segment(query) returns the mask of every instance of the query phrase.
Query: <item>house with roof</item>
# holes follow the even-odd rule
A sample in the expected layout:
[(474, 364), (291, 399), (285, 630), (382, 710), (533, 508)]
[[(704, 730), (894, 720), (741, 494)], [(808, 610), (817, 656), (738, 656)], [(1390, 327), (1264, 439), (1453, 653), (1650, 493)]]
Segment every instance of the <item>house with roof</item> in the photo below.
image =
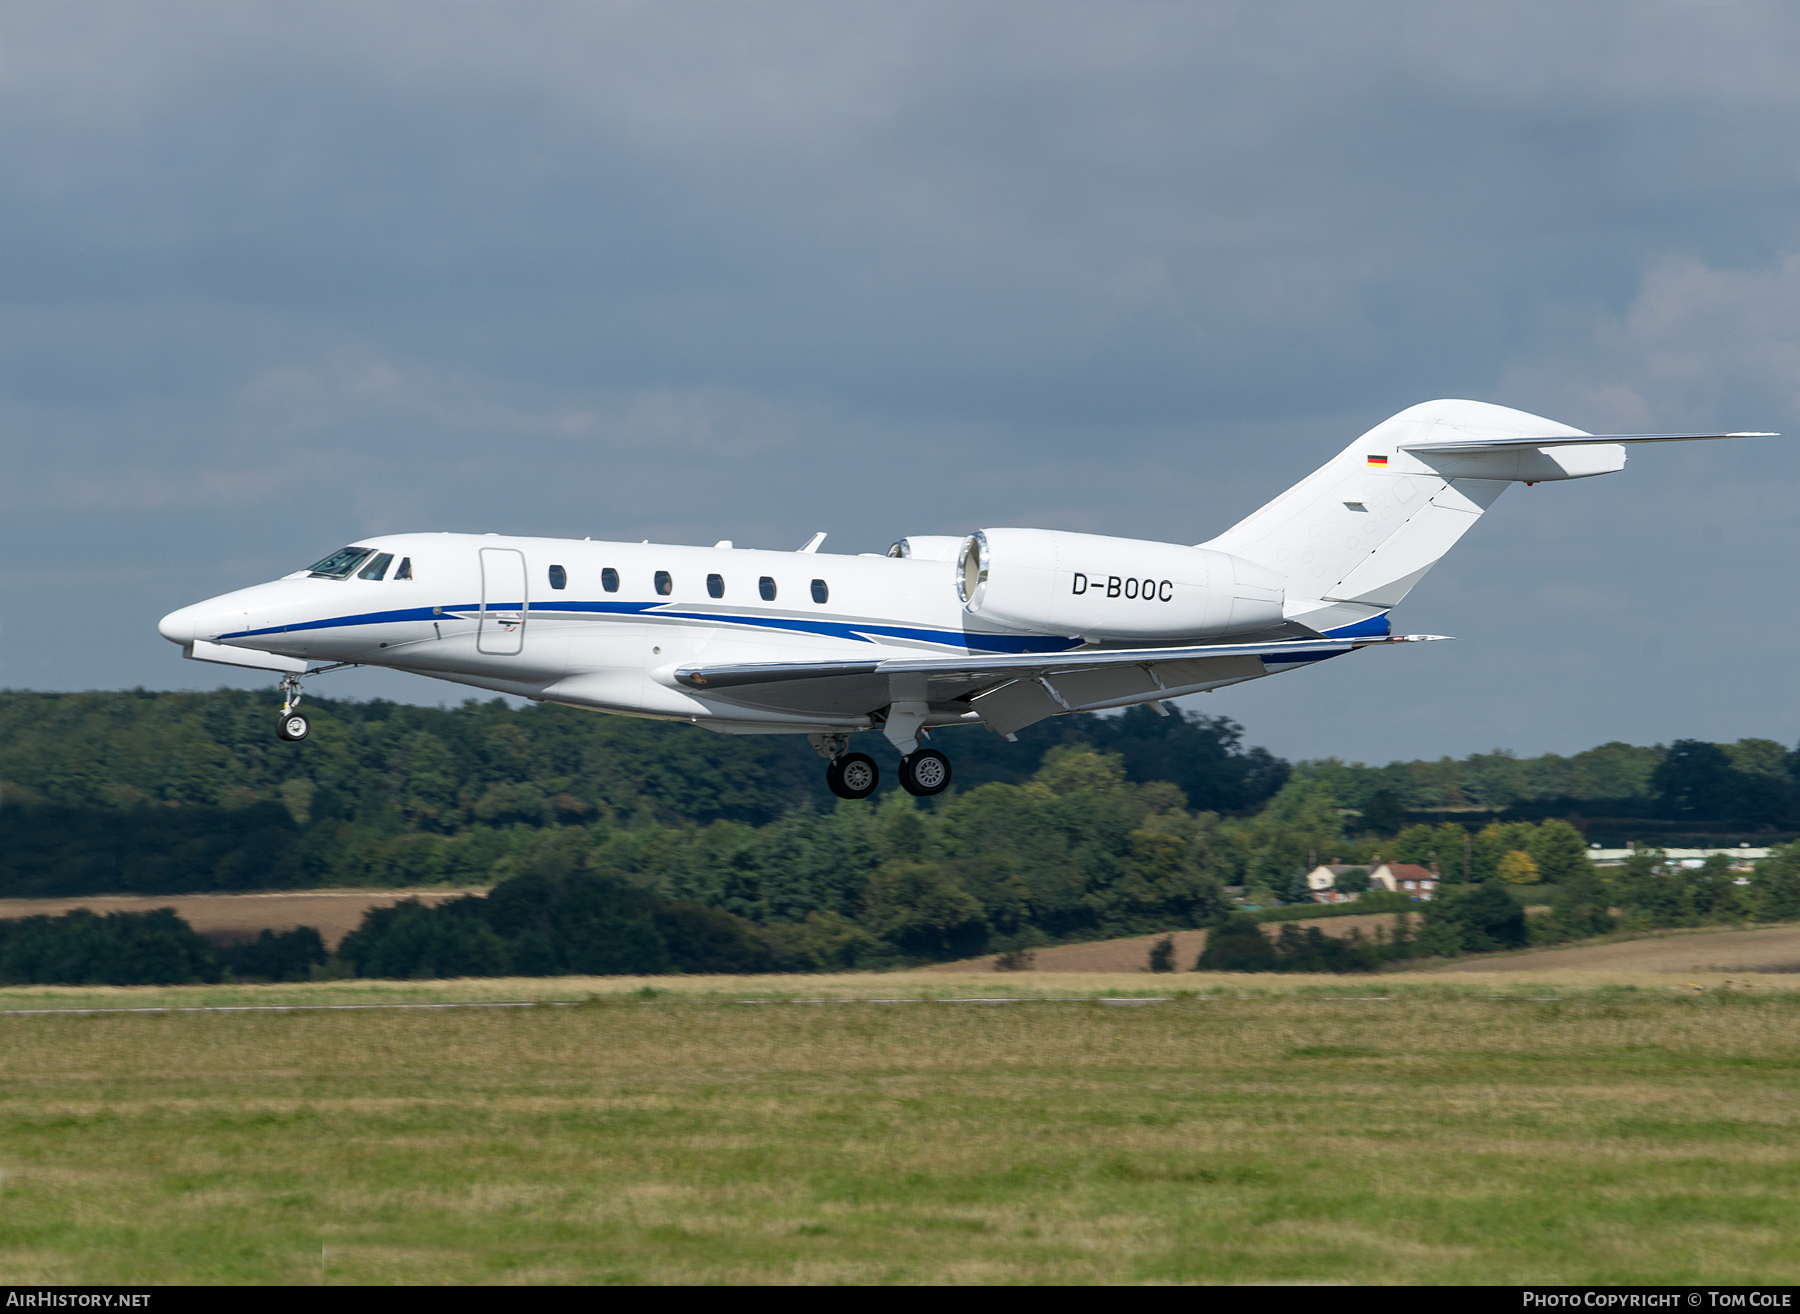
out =
[(1429, 901), (1434, 897), (1440, 879), (1434, 863), (1430, 868), (1409, 864), (1383, 862), (1370, 871), (1371, 888), (1380, 888), (1393, 892), (1406, 894), (1418, 901)]
[(1307, 873), (1306, 879), (1313, 901), (1323, 903), (1341, 903), (1355, 900), (1361, 891), (1348, 891), (1338, 888), (1339, 878), (1346, 874), (1368, 875), (1368, 866), (1334, 863), (1320, 865)]

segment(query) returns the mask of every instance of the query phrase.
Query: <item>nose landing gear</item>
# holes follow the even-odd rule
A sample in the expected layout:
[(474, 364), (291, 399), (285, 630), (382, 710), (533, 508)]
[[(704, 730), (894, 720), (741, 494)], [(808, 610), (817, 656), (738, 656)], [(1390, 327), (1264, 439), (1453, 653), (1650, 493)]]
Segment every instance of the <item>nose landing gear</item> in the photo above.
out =
[(277, 734), (280, 739), (289, 742), (297, 742), (306, 738), (310, 729), (308, 719), (296, 711), (303, 697), (298, 675), (290, 674), (283, 677), (279, 686), (284, 695), (284, 704), (278, 721)]
[(303, 675), (317, 675), (332, 671), (353, 668), (357, 663), (343, 662), (311, 669), (303, 673), (284, 675), (279, 685), (285, 699), (277, 724), (277, 737), (288, 742), (299, 742), (308, 736), (310, 730), (309, 719), (297, 711), (303, 696), (300, 681)]

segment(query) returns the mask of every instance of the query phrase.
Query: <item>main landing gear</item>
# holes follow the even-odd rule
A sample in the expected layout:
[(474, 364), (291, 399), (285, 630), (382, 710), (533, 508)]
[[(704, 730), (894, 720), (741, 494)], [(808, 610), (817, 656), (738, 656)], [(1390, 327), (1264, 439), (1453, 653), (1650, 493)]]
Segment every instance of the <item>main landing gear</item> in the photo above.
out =
[(842, 798), (851, 799), (864, 799), (874, 793), (879, 783), (879, 769), (874, 760), (864, 753), (845, 753), (833, 759), (827, 765), (827, 782), (833, 793)]
[(931, 796), (941, 793), (950, 783), (952, 774), (949, 761), (943, 753), (931, 748), (921, 748), (902, 758), (899, 769), (899, 776), (902, 787), (915, 796)]
[[(812, 738), (815, 749), (828, 760), (826, 775), (829, 788), (839, 797), (849, 799), (866, 799), (876, 791), (880, 778), (879, 766), (868, 754), (847, 751), (848, 735), (820, 735)], [(942, 793), (951, 782), (951, 767), (946, 755), (934, 749), (916, 748), (901, 758), (898, 774), (902, 787), (913, 795), (924, 797)]]

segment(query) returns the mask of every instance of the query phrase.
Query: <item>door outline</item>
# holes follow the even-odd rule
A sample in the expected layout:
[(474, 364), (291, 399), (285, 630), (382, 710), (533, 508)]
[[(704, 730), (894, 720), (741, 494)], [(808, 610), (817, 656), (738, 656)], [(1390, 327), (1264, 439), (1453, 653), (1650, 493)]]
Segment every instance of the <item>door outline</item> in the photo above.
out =
[(483, 547), (480, 551), (482, 594), (476, 646), (478, 652), (491, 655), (517, 655), (521, 653), (528, 610), (528, 576), (523, 552), (517, 549)]

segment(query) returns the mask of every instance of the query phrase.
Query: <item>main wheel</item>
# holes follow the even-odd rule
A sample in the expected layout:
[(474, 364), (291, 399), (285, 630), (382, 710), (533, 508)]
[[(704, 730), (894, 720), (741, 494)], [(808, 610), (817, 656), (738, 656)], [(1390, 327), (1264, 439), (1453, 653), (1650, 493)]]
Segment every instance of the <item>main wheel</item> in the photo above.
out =
[(951, 767), (944, 754), (934, 749), (922, 748), (902, 759), (899, 770), (900, 784), (910, 793), (916, 796), (931, 796), (941, 793), (951, 783)]
[(305, 739), (309, 732), (309, 724), (305, 716), (298, 713), (290, 713), (280, 718), (277, 728), (278, 737), (284, 741), (297, 742)]
[(879, 768), (873, 759), (862, 753), (849, 753), (835, 759), (827, 766), (827, 782), (833, 793), (845, 799), (864, 799), (874, 793), (879, 782)]

